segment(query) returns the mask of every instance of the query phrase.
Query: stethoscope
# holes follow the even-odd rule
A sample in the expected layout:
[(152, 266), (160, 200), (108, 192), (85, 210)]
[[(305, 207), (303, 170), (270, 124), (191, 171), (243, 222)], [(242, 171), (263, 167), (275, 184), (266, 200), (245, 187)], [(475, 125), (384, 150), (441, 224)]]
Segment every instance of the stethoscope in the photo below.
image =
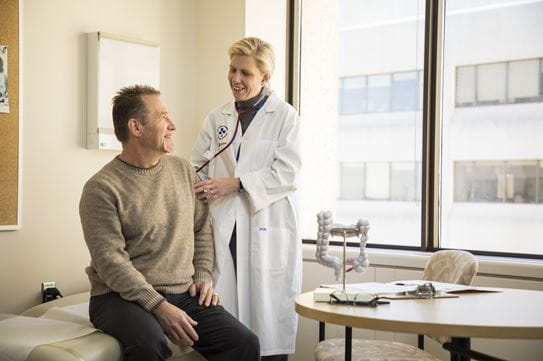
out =
[(217, 152), (208, 160), (195, 171), (198, 173), (208, 165), (211, 161), (217, 157), (229, 147), (233, 142), (237, 134), (240, 122), (242, 116), (254, 110), (256, 114), (259, 111), (267, 100), (268, 96), (267, 95), (256, 104), (241, 112), (238, 111), (238, 104), (236, 103), (235, 107), (238, 112), (238, 116), (235, 128), (234, 130), (234, 134), (231, 139), (226, 146), (221, 149)]

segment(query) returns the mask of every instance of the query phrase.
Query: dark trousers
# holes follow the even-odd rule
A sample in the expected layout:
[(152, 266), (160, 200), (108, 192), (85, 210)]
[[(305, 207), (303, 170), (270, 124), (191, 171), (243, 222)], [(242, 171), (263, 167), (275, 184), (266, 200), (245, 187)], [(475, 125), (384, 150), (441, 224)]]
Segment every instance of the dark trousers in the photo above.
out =
[[(144, 309), (136, 303), (124, 300), (118, 293), (111, 292), (103, 295), (91, 297), (89, 311), (91, 321), (95, 327), (111, 335), (119, 340), (123, 346), (124, 360), (129, 361), (152, 361), (165, 360), (173, 354), (167, 345), (166, 337), (158, 321), (153, 314)], [(221, 306), (211, 306), (207, 307), (199, 306), (197, 297), (193, 298), (187, 293), (175, 295), (165, 295), (167, 301), (183, 310), (199, 324), (194, 327), (200, 339), (192, 347), (202, 354), (207, 360), (214, 361), (248, 360), (260, 361), (260, 348), (257, 336), (232, 316)]]

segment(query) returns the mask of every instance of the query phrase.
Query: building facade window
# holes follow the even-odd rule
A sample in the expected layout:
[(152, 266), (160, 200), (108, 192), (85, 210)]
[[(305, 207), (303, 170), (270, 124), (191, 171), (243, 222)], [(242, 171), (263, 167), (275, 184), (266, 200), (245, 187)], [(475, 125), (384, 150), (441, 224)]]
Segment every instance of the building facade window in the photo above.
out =
[(422, 109), (422, 92), (423, 76), (422, 71), (408, 71), (404, 72), (400, 72), (372, 75), (365, 75), (340, 78), (339, 101), (339, 111), (340, 115), (348, 115), (355, 114), (406, 111), (413, 111)]
[(476, 106), (538, 102), (543, 102), (543, 78), (542, 74), (543, 58), (519, 60), (504, 62), (463, 66), (456, 67), (456, 107)]
[(360, 200), (364, 199), (365, 189), (364, 185), (365, 183), (365, 164), (356, 162), (354, 163), (340, 163), (340, 194), (339, 198), (343, 200)]
[(362, 113), (366, 111), (366, 77), (362, 76), (352, 77), (340, 79), (340, 94), (339, 98), (340, 102), (340, 112), (345, 115)]
[(497, 160), (495, 161), (456, 161), (454, 165), (454, 202), (527, 203), (542, 203), (543, 185), (541, 181), (543, 160)]
[(406, 201), (410, 202), (420, 200), (420, 162), (400, 161), (394, 162), (344, 162), (340, 163), (340, 183), (339, 200), (376, 200), (399, 201)]

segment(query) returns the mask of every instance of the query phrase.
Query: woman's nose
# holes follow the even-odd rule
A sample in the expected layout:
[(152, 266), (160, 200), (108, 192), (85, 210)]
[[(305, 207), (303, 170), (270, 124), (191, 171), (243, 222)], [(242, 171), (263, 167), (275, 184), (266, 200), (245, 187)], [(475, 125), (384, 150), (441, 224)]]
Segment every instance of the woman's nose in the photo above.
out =
[(235, 72), (237, 73), (233, 73), (231, 79), (232, 83), (236, 83), (240, 82), (240, 77), (239, 73)]

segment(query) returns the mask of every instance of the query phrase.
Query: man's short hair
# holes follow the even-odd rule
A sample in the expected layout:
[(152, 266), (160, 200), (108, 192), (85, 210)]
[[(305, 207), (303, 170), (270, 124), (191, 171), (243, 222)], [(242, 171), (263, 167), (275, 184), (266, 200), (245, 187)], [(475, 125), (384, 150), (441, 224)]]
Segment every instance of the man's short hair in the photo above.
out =
[(143, 96), (152, 95), (160, 95), (160, 92), (152, 87), (147, 85), (133, 85), (124, 87), (117, 92), (112, 101), (113, 105), (112, 114), (116, 138), (122, 143), (128, 140), (129, 136), (128, 127), (128, 120), (132, 118), (138, 119), (143, 124), (145, 124), (149, 111), (143, 99)]

